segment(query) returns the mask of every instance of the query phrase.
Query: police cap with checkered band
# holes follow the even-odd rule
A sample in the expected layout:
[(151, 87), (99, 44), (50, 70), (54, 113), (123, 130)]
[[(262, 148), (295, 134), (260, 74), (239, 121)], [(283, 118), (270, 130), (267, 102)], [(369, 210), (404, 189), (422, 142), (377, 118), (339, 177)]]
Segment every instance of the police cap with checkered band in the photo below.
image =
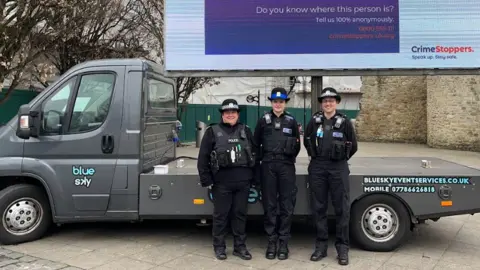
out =
[(223, 101), (221, 106), (219, 109), (219, 110), (221, 113), (228, 110), (240, 111), (240, 109), (238, 105), (238, 102), (234, 99), (227, 99)]
[(335, 89), (331, 87), (326, 87), (328, 88), (324, 88), (321, 92), (321, 94), (318, 98), (318, 101), (321, 102), (324, 98), (331, 97), (336, 99), (338, 103), (341, 101), (341, 98), (336, 89)]

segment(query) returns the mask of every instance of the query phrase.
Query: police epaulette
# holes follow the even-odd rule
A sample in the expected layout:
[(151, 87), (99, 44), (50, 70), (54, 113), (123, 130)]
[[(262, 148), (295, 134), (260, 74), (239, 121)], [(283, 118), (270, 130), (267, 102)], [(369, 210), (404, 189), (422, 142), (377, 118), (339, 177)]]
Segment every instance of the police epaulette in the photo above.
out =
[(209, 123), (211, 124), (207, 125), (206, 129), (208, 129), (212, 127), (218, 123)]
[(346, 115), (339, 112), (338, 113), (337, 111), (336, 116), (346, 119), (347, 119), (347, 116)]
[(271, 114), (268, 112), (263, 115), (263, 119), (265, 119), (266, 124), (270, 124), (271, 122)]
[(342, 115), (338, 113), (335, 116), (336, 121), (335, 122), (334, 126), (336, 129), (340, 128), (344, 121), (345, 123), (346, 119), (343, 115)]

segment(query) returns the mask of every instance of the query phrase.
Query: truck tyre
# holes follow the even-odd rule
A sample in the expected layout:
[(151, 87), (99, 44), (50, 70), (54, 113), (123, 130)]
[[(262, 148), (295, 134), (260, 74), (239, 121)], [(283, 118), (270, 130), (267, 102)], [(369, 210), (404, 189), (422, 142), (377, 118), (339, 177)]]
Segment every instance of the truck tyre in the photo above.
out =
[(351, 211), (351, 224), (350, 226), (353, 240), (363, 249), (370, 251), (386, 252), (394, 250), (400, 246), (407, 237), (410, 232), (411, 222), (410, 214), (402, 203), (398, 199), (388, 195), (377, 194), (365, 197), (353, 204)]
[(16, 244), (36, 240), (44, 236), (52, 223), (51, 211), (48, 199), (43, 190), (37, 186), (25, 184), (18, 184), (6, 188), (0, 191), (0, 212), (2, 215), (2, 226), (0, 226), (0, 243), (5, 245)]

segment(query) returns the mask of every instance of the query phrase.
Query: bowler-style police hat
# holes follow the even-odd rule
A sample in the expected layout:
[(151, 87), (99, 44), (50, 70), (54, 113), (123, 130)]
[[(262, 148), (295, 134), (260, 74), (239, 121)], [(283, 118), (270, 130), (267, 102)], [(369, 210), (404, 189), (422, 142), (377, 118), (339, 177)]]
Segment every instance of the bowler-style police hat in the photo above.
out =
[(318, 101), (321, 102), (322, 102), (323, 99), (328, 97), (332, 97), (336, 99), (338, 103), (341, 101), (341, 98), (336, 89), (335, 89), (331, 87), (326, 87), (328, 88), (323, 89), (320, 96), (318, 97)]
[(290, 99), (288, 96), (287, 92), (284, 88), (278, 87), (273, 89), (272, 89), (270, 97), (266, 97), (271, 101), (277, 99), (281, 99), (286, 101), (287, 103)]
[(240, 111), (240, 109), (238, 105), (238, 102), (234, 99), (227, 99), (223, 101), (221, 106), (219, 109), (219, 110), (221, 113), (228, 110)]

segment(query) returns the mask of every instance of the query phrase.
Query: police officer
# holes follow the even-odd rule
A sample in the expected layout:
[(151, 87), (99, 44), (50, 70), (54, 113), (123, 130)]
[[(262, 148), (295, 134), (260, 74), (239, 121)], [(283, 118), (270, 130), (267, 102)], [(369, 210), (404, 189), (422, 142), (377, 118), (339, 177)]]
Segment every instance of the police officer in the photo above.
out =
[(212, 188), (214, 209), (212, 234), (214, 251), (217, 259), (222, 260), (227, 259), (225, 239), (227, 233), (229, 220), (234, 238), (233, 255), (249, 261), (252, 257), (246, 247), (246, 223), (249, 191), (254, 177), (254, 168), (255, 164), (252, 140), (253, 136), (249, 127), (239, 122), (239, 107), (237, 101), (233, 99), (226, 99), (219, 110), (222, 115), (221, 123), (209, 126), (206, 131), (201, 143), (197, 166), (202, 186)]
[(341, 99), (336, 90), (330, 87), (323, 90), (318, 100), (321, 104), (322, 110), (313, 115), (305, 131), (304, 144), (311, 159), (308, 169), (309, 179), (308, 179), (312, 197), (312, 211), (315, 221), (317, 234), (316, 238), (315, 249), (310, 259), (315, 262), (327, 256), (328, 238), (327, 211), (329, 192), (331, 197), (336, 217), (336, 245), (338, 264), (343, 265), (348, 265), (350, 207), (349, 190), (349, 169), (347, 160), (354, 155), (357, 150), (357, 143), (353, 126), (348, 118), (335, 110)]
[[(289, 114), (285, 110), (286, 104), (289, 100), (286, 90), (283, 88), (274, 88), (268, 98), (272, 104), (272, 110), (259, 119), (256, 126), (254, 134), (256, 146), (259, 147), (259, 155), (257, 161), (261, 160), (261, 165), (256, 167), (261, 175), (261, 181), (262, 197), (264, 212), (264, 226), (268, 239), (268, 243), (266, 254), (266, 259), (275, 259), (278, 251), (278, 259), (283, 260), (288, 259), (288, 241), (290, 237), (290, 232), (293, 214), (296, 202), (296, 197), (297, 189), (296, 184), (295, 161), (301, 147), (300, 138), (297, 121)], [(279, 205), (279, 211), (276, 210)]]

